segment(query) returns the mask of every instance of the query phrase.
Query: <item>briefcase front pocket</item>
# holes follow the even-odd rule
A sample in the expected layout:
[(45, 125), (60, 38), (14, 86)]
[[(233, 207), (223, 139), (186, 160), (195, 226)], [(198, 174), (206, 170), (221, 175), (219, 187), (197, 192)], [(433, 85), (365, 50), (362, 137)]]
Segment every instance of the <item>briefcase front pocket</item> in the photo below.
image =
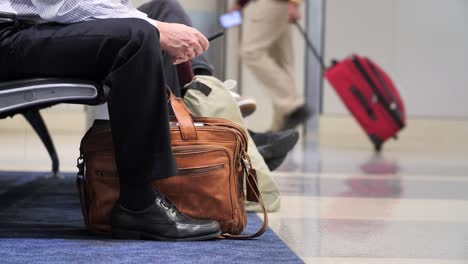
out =
[(231, 232), (245, 226), (237, 219), (232, 215), (238, 215), (237, 209), (234, 202), (237, 197), (231, 197), (232, 193), (230, 190), (231, 184), (238, 184), (233, 172), (234, 168), (231, 168), (232, 160), (232, 156), (227, 148), (221, 146), (211, 145), (198, 145), (193, 146), (177, 146), (172, 148), (179, 168), (178, 175), (167, 179), (158, 180), (154, 182), (156, 188), (173, 202), (179, 210), (192, 217), (199, 219), (206, 219), (217, 220), (220, 224), (224, 232)]

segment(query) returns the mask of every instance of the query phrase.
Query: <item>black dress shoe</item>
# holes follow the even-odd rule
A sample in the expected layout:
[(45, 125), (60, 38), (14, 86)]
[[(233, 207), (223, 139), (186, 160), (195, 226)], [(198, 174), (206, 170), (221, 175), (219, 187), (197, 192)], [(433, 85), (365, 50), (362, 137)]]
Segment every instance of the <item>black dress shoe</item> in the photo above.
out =
[(218, 222), (210, 220), (197, 220), (183, 214), (166, 198), (161, 194), (157, 194), (157, 197), (152, 205), (141, 211), (131, 211), (123, 207), (117, 203), (114, 207), (112, 213), (112, 233), (114, 238), (127, 239), (147, 239), (169, 241), (181, 241), (204, 240), (215, 238), (222, 233)]
[(308, 108), (306, 104), (300, 106), (286, 116), (284, 123), (280, 130), (284, 130), (294, 128), (308, 120), (311, 116), (313, 111)]

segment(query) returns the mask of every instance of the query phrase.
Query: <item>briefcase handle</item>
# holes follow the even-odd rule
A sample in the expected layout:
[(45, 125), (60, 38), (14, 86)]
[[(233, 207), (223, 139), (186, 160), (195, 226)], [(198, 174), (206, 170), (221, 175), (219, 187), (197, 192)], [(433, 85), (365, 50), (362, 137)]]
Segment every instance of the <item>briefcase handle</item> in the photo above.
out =
[(198, 138), (197, 133), (194, 122), (192, 117), (193, 115), (189, 109), (186, 106), (182, 98), (176, 97), (172, 92), (169, 86), (166, 85), (166, 88), (170, 104), (179, 125), (180, 130), (183, 140), (195, 140)]

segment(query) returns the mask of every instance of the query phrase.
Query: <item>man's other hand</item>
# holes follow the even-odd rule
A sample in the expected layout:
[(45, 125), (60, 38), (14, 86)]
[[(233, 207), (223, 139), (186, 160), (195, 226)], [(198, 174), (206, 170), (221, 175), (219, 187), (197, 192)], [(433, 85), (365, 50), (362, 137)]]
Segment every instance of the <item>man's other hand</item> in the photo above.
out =
[(293, 2), (289, 2), (288, 7), (288, 19), (289, 23), (296, 23), (300, 18), (300, 14), (298, 4)]
[(163, 50), (173, 57), (173, 64), (179, 64), (185, 62), (205, 52), (209, 47), (209, 43), (206, 37), (196, 29), (181, 24), (173, 23), (167, 23), (158, 21), (158, 27), (160, 34), (160, 42), (162, 50)]
[(232, 7), (227, 10), (228, 14), (230, 12), (238, 11), (242, 11), (243, 7), (242, 6), (238, 4), (234, 4)]

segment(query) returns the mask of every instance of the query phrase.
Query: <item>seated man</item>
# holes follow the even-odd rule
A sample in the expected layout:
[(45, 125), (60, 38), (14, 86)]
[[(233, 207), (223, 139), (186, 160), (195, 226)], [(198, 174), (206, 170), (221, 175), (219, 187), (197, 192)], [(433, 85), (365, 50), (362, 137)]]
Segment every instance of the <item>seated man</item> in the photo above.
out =
[(152, 187), (152, 182), (156, 179), (166, 178), (177, 174), (177, 167), (171, 150), (165, 82), (165, 70), (162, 65), (162, 52), (172, 55), (174, 65), (182, 63), (199, 55), (208, 49), (208, 40), (198, 31), (185, 25), (166, 23), (153, 20), (129, 5), (127, 0), (78, 1), (74, 0), (1, 0), (0, 12), (17, 13), (18, 19), (12, 24), (0, 24), (0, 80), (9, 80), (42, 77), (60, 77), (86, 79), (103, 83), (111, 88), (108, 98), (109, 112), (118, 171), (120, 178), (120, 198), (113, 210), (112, 217), (113, 235), (118, 238), (146, 238), (162, 240), (199, 240), (213, 238), (220, 234), (219, 224), (214, 221), (193, 219), (180, 213), (175, 207)]
[[(248, 130), (259, 151), (271, 171), (279, 167), (286, 157), (289, 151), (291, 151), (297, 143), (299, 134), (295, 129), (289, 129), (284, 131), (263, 133), (258, 133)], [(152, 0), (137, 8), (141, 11), (145, 13), (151, 18), (160, 21), (184, 24), (188, 26), (193, 26), (189, 16), (177, 0)], [(189, 87), (184, 87), (187, 83), (191, 82), (195, 75), (213, 75), (213, 70), (208, 60), (203, 54), (189, 61), (177, 65), (178, 77), (180, 83), (181, 93), (183, 96)], [(231, 80), (225, 83), (234, 84), (234, 88), (237, 82)], [(241, 98), (238, 94), (234, 96), (237, 100)], [(242, 112), (241, 102), (237, 102)]]

